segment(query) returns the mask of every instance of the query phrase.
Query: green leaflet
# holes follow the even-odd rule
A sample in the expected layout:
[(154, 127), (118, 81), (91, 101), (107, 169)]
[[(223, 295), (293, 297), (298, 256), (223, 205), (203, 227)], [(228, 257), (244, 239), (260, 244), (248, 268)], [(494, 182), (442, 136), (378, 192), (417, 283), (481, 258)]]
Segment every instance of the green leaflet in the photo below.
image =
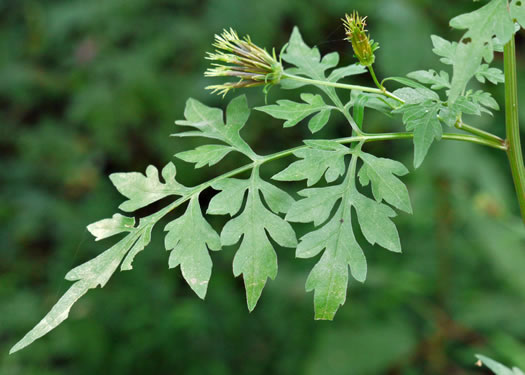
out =
[(310, 119), (308, 126), (311, 132), (314, 133), (322, 129), (328, 121), (330, 116), (330, 111), (335, 108), (326, 104), (321, 96), (305, 93), (301, 94), (301, 99), (306, 103), (298, 103), (288, 100), (278, 100), (277, 105), (273, 104), (255, 108), (255, 109), (266, 113), (275, 118), (285, 120), (283, 127), (292, 127), (308, 116), (318, 113)]
[[(358, 150), (353, 157), (350, 169), (342, 184), (319, 188), (309, 188), (298, 192), (303, 198), (292, 205), (286, 216), (286, 220), (296, 222), (313, 222), (318, 228), (302, 237), (296, 251), (296, 256), (300, 258), (311, 258), (323, 252), (319, 261), (312, 270), (306, 283), (306, 291), (314, 291), (315, 318), (332, 320), (340, 305), (345, 303), (348, 280), (348, 266), (356, 280), (363, 282), (366, 277), (367, 269), (365, 256), (353, 233), (351, 208), (354, 207), (363, 235), (372, 244), (376, 243), (392, 251), (401, 251), (397, 230), (391, 219), (396, 214), (390, 207), (370, 199), (358, 192), (355, 186), (355, 175)], [(337, 208), (331, 219), (330, 216), (337, 204)]]
[(95, 237), (95, 241), (101, 240), (123, 232), (129, 232), (133, 230), (135, 225), (135, 219), (131, 217), (127, 217), (120, 214), (115, 214), (109, 219), (104, 219), (91, 224), (87, 228), (90, 233)]
[[(285, 51), (282, 55), (282, 59), (286, 62), (295, 65), (295, 68), (291, 68), (285, 71), (291, 74), (305, 76), (312, 79), (319, 80), (328, 80), (334, 82), (346, 77), (359, 74), (366, 72), (366, 68), (357, 64), (353, 64), (349, 66), (335, 69), (331, 73), (327, 79), (326, 74), (327, 70), (336, 67), (339, 61), (339, 56), (337, 52), (333, 52), (321, 57), (319, 50), (315, 47), (311, 48), (304, 42), (298, 28), (294, 27)], [(293, 89), (301, 87), (308, 84), (287, 79), (281, 80), (281, 86), (286, 89)], [(335, 88), (322, 85), (316, 86), (329, 96), (335, 96)]]
[[(241, 213), (226, 223), (222, 230), (220, 238), (223, 246), (233, 245), (242, 240), (233, 261), (233, 272), (235, 276), (243, 275), (248, 308), (251, 312), (255, 307), (268, 278), (274, 279), (277, 273), (277, 257), (268, 235), (280, 245), (286, 247), (295, 247), (297, 243), (295, 234), (290, 224), (277, 215), (278, 212), (286, 212), (293, 200), (287, 193), (262, 180), (256, 166), (253, 170), (250, 180), (227, 179), (213, 185), (213, 188), (220, 191), (211, 201), (208, 213), (227, 213), (231, 215), (237, 214), (243, 202), (245, 195), (247, 195), (245, 207)], [(261, 193), (270, 209), (266, 208), (261, 198)], [(235, 202), (228, 202), (233, 198)]]
[(483, 83), (487, 80), (494, 84), (503, 83), (505, 79), (504, 74), (500, 69), (491, 67), (487, 64), (482, 64), (475, 73), (475, 77), (479, 82)]
[(234, 148), (229, 146), (223, 145), (202, 145), (192, 150), (181, 152), (175, 155), (177, 157), (182, 160), (187, 162), (196, 164), (194, 168), (200, 168), (206, 165), (212, 166), (216, 164), (222, 160), (228, 153), (235, 150)]
[[(187, 137), (192, 136), (209, 138), (221, 141), (229, 145), (237, 151), (244, 154), (252, 159), (256, 159), (257, 156), (245, 141), (241, 137), (239, 133), (244, 126), (250, 115), (250, 110), (245, 96), (241, 95), (232, 100), (228, 105), (226, 111), (226, 125), (224, 122), (222, 109), (209, 107), (194, 99), (188, 99), (184, 113), (186, 120), (181, 120), (174, 122), (180, 126), (187, 126), (195, 128), (195, 131), (188, 131), (172, 134), (177, 137)], [(192, 160), (195, 154), (181, 153), (176, 156)], [(214, 158), (208, 159), (203, 165), (219, 161), (216, 154)], [(200, 151), (194, 150), (196, 153), (202, 152), (202, 148)], [(213, 150), (217, 151), (217, 147)]]
[(219, 236), (202, 215), (198, 199), (198, 195), (194, 195), (191, 199), (185, 213), (180, 217), (167, 224), (165, 228), (168, 232), (165, 238), (165, 246), (168, 251), (171, 251), (169, 259), (169, 267), (174, 268), (180, 265), (181, 271), (184, 278), (188, 284), (201, 299), (204, 299), (211, 274), (212, 266), (212, 261), (207, 249), (216, 251), (221, 249), (221, 245)]
[(379, 203), (383, 200), (395, 207), (408, 213), (412, 213), (412, 209), (407, 189), (405, 185), (397, 176), (403, 176), (408, 173), (408, 169), (400, 162), (384, 158), (379, 158), (367, 153), (361, 152), (359, 156), (364, 163), (360, 170), (358, 175), (362, 185), (367, 186), (371, 181), (373, 196)]
[(496, 361), (485, 356), (477, 354), (476, 357), (484, 365), (494, 372), (495, 375), (525, 375), (523, 371), (516, 367), (514, 367), (511, 369)]
[(403, 114), (403, 122), (408, 130), (414, 132), (414, 136), (413, 140), (415, 149), (414, 156), (414, 167), (417, 168), (421, 165), (431, 145), (435, 139), (440, 140), (442, 133), (442, 128), (438, 118), (438, 114), (441, 108), (441, 104), (430, 100), (426, 100), (422, 102), (413, 104), (407, 104), (399, 108), (394, 112)]
[(431, 40), (434, 47), (432, 51), (437, 55), (441, 57), (440, 61), (445, 64), (449, 65), (453, 65), (455, 60), (455, 56), (458, 43), (456, 42), (451, 42), (445, 39), (435, 35), (431, 35)]
[(431, 85), (431, 90), (437, 90), (446, 88), (450, 88), (450, 81), (449, 74), (443, 70), (438, 73), (434, 70), (430, 70), (426, 71), (420, 70), (407, 74), (407, 77), (414, 79), (424, 84)]
[(417, 104), (427, 100), (434, 101), (439, 101), (439, 95), (433, 91), (429, 89), (424, 87), (419, 88), (415, 88), (403, 87), (405, 88), (398, 89), (394, 91), (395, 95), (404, 100), (405, 104)]
[(131, 212), (148, 205), (167, 196), (174, 195), (182, 196), (188, 192), (187, 188), (175, 181), (176, 171), (174, 164), (170, 162), (162, 170), (162, 176), (166, 183), (162, 183), (159, 179), (158, 169), (151, 165), (147, 167), (145, 175), (137, 172), (121, 173), (114, 173), (109, 176), (111, 181), (120, 193), (129, 199), (122, 203), (119, 208), (127, 212)]
[(297, 150), (294, 155), (303, 160), (295, 161), (286, 168), (272, 177), (272, 179), (280, 181), (299, 181), (305, 179), (307, 180), (307, 185), (310, 186), (318, 182), (324, 175), (327, 182), (333, 182), (345, 172), (344, 156), (350, 151), (347, 147), (333, 142), (330, 149), (326, 149), (310, 147), (305, 149)]
[(449, 96), (449, 102), (453, 104), (465, 89), (470, 79), (476, 74), (483, 60), (490, 64), (493, 58), (494, 46), (493, 39), (494, 35), (500, 43), (504, 44), (510, 39), (514, 32), (514, 26), (507, 7), (507, 0), (492, 0), (486, 5), (475, 11), (455, 17), (450, 22), (450, 26), (457, 29), (467, 29), (460, 42), (457, 44), (453, 59), (453, 74)]
[[(15, 345), (10, 349), (11, 354), (29, 345), (55, 328), (66, 319), (72, 306), (89, 290), (99, 286), (104, 287), (118, 267), (122, 263), (121, 269), (131, 269), (132, 258), (149, 243), (153, 222), (146, 218), (142, 220), (141, 224), (131, 230), (125, 230), (131, 232), (110, 248), (93, 259), (69, 271), (65, 278), (75, 282), (53, 307), (45, 317)], [(119, 233), (117, 228), (122, 228), (123, 223), (130, 224), (134, 219), (116, 215), (111, 219), (102, 220), (92, 225), (90, 231), (94, 232), (98, 239)]]

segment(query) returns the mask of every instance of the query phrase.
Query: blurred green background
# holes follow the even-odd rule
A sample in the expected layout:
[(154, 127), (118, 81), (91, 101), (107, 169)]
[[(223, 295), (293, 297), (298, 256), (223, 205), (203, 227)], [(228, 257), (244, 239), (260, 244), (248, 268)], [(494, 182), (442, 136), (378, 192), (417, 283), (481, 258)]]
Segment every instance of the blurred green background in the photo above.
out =
[[(214, 33), (231, 26), (260, 45), (279, 49), (287, 40), (293, 26), (298, 24), (308, 45), (318, 45), (322, 52), (339, 51), (344, 65), (353, 62), (339, 19), (354, 8), (369, 16), (369, 30), (382, 47), (377, 54), (376, 72), (382, 77), (405, 74), (416, 69), (443, 68), (431, 52), (430, 33), (457, 40), (461, 34), (448, 28), (448, 19), (481, 5), (470, 1), (392, 0), (269, 0), (249, 2), (242, 0), (57, 0), (51, 1), (1, 0), (0, 7), (0, 375), (103, 374), (391, 374), (479, 374), (473, 354), (479, 352), (525, 369), (525, 230), (519, 218), (511, 178), (504, 153), (479, 146), (443, 141), (433, 147), (422, 168), (406, 177), (415, 213), (397, 217), (404, 253), (398, 256), (377, 247), (365, 247), (370, 266), (368, 281), (363, 286), (351, 280), (347, 301), (332, 322), (313, 321), (312, 295), (304, 292), (304, 282), (315, 260), (295, 260), (292, 249), (278, 249), (279, 269), (277, 280), (269, 282), (254, 313), (247, 313), (242, 280), (232, 277), (233, 247), (214, 254), (214, 273), (205, 303), (198, 299), (183, 282), (179, 269), (168, 270), (161, 223), (154, 231), (152, 244), (135, 260), (133, 272), (116, 273), (105, 288), (93, 290), (73, 307), (69, 319), (52, 333), (11, 357), (7, 350), (43, 317), (69, 285), (63, 278), (68, 270), (106, 249), (113, 240), (94, 243), (85, 225), (113, 214), (122, 200), (106, 176), (117, 171), (144, 171), (148, 163), (161, 167), (173, 159), (183, 183), (196, 184), (244, 162), (231, 156), (217, 167), (195, 170), (172, 155), (199, 144), (199, 140), (170, 138), (176, 118), (181, 120), (185, 101), (189, 96), (222, 108), (236, 93), (223, 100), (202, 90), (213, 80), (203, 78), (205, 51), (210, 51)], [(243, 134), (258, 153), (269, 153), (297, 145), (309, 134), (304, 123), (288, 130), (263, 113), (253, 113)], [(408, 141), (367, 144), (368, 151), (412, 164), (412, 144)], [(400, 120), (366, 112), (364, 125), (375, 131), (401, 131)], [(504, 132), (503, 116), (467, 119), (501, 136)], [(341, 118), (334, 118), (318, 138), (346, 136), (349, 130)], [(521, 98), (525, 100), (525, 63), (523, 32), (517, 37)], [(251, 106), (265, 103), (261, 89), (245, 90)], [(273, 88), (268, 97), (269, 103), (295, 93)], [(267, 166), (262, 173), (268, 176), (285, 166), (291, 159)], [(503, 103), (503, 86), (490, 87), (497, 101)], [(222, 218), (213, 218), (212, 225), (220, 230)], [(372, 84), (364, 75), (356, 83)], [(495, 66), (502, 66), (502, 56), (496, 56)], [(525, 125), (525, 101), (520, 116)]]

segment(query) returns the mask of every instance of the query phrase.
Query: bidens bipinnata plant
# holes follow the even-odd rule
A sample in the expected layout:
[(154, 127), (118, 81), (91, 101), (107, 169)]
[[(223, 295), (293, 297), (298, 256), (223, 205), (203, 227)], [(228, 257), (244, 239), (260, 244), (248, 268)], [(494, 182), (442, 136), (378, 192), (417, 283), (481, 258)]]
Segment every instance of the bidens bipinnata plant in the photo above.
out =
[[(87, 226), (97, 241), (117, 235), (124, 236), (105, 252), (68, 272), (65, 279), (75, 282), (44, 318), (12, 348), (11, 353), (19, 350), (46, 334), (66, 319), (73, 304), (90, 289), (105, 285), (117, 269), (130, 270), (134, 259), (149, 244), (153, 226), (181, 205), (186, 211), (166, 225), (165, 247), (169, 252), (169, 268), (179, 267), (186, 282), (201, 299), (205, 297), (212, 270), (210, 251), (219, 251), (223, 246), (238, 245), (233, 262), (233, 274), (244, 279), (248, 309), (254, 310), (267, 280), (277, 276), (277, 256), (272, 240), (281, 246), (296, 249), (297, 258), (319, 258), (306, 280), (306, 290), (314, 292), (315, 318), (331, 320), (346, 298), (349, 275), (363, 283), (368, 272), (363, 244), (356, 240), (353, 229), (358, 226), (367, 242), (394, 252), (401, 252), (400, 239), (393, 219), (397, 210), (412, 213), (408, 190), (400, 178), (409, 171), (401, 162), (375, 156), (364, 149), (364, 143), (411, 138), (414, 144), (414, 167), (420, 167), (434, 141), (442, 139), (470, 142), (507, 152), (522, 213), (525, 218), (525, 172), (521, 153), (517, 115), (514, 33), (525, 24), (525, 9), (521, 1), (493, 0), (476, 11), (452, 19), (450, 26), (466, 31), (459, 43), (432, 36), (433, 50), (450, 70), (419, 70), (402, 77), (391, 77), (378, 81), (373, 69), (378, 44), (373, 42), (367, 33), (365, 20), (355, 12), (343, 19), (347, 39), (351, 44), (358, 63), (338, 68), (339, 56), (334, 52), (321, 56), (318, 49), (309, 47), (295, 27), (288, 43), (276, 54), (259, 47), (248, 37), (240, 38), (233, 29), (217, 35), (214, 45), (216, 51), (206, 56), (213, 64), (204, 74), (209, 77), (227, 77), (229, 81), (207, 87), (223, 96), (236, 89), (261, 85), (266, 95), (273, 85), (288, 90), (301, 90), (300, 101), (283, 100), (254, 109), (284, 121), (283, 127), (293, 127), (309, 116), (308, 127), (312, 133), (318, 132), (338, 113), (349, 123), (348, 137), (328, 140), (305, 140), (303, 145), (269, 155), (258, 155), (239, 134), (249, 119), (250, 109), (244, 95), (229, 101), (225, 115), (221, 109), (209, 107), (192, 98), (187, 101), (183, 119), (175, 123), (182, 130), (173, 136), (208, 138), (210, 143), (175, 155), (181, 160), (195, 164), (195, 168), (215, 165), (230, 152), (239, 153), (248, 159), (247, 164), (195, 186), (185, 186), (177, 181), (175, 165), (170, 162), (160, 170), (150, 165), (143, 174), (135, 172), (111, 174), (110, 179), (120, 193), (128, 199), (118, 207), (129, 215), (118, 214)], [(481, 82), (505, 83), (507, 139), (503, 139), (464, 123), (462, 114), (476, 115), (489, 114), (500, 107), (488, 92), (469, 90), (468, 85), (473, 78)], [(369, 134), (363, 120), (365, 108), (401, 117), (408, 132)], [(275, 160), (292, 156), (297, 159), (269, 180), (262, 177), (260, 169)], [(175, 197), (172, 202), (156, 213), (136, 220), (132, 212), (169, 196)], [(272, 182), (305, 181), (306, 187), (298, 192), (297, 200)], [(352, 77), (369, 71), (377, 87), (368, 87), (351, 84)], [(225, 215), (230, 218), (219, 233), (206, 221), (208, 215)], [(313, 223), (315, 228), (297, 240), (292, 223)], [(218, 192), (203, 211), (198, 196), (209, 187)], [(499, 51), (504, 51), (505, 73), (489, 65)], [(384, 85), (393, 80), (404, 87), (391, 92)], [(458, 129), (462, 132), (444, 132), (442, 127)], [(363, 192), (371, 185), (371, 197)], [(316, 186), (323, 178), (327, 183)]]

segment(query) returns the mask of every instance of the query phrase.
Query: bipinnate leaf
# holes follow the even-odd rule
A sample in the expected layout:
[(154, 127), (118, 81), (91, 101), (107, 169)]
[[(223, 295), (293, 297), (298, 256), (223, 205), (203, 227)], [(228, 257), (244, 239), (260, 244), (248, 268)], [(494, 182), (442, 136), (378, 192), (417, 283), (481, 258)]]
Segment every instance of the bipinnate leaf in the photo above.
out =
[(403, 176), (408, 173), (408, 169), (401, 163), (392, 159), (380, 158), (367, 153), (361, 152), (359, 156), (364, 163), (358, 174), (360, 181), (363, 186), (367, 186), (371, 180), (373, 197), (379, 202), (383, 200), (397, 208), (408, 213), (412, 213), (412, 209), (408, 192), (406, 185), (396, 176)]
[(258, 157), (240, 135), (240, 131), (244, 126), (250, 115), (250, 111), (244, 94), (233, 99), (228, 105), (226, 111), (226, 124), (224, 122), (222, 109), (209, 107), (194, 99), (188, 99), (184, 112), (185, 120), (175, 121), (176, 125), (192, 127), (196, 129), (195, 131), (188, 131), (176, 133), (171, 135), (178, 137), (187, 137), (191, 136), (208, 138), (218, 140), (229, 145), (239, 152), (244, 154), (252, 159)]
[(325, 126), (329, 119), (331, 110), (335, 107), (327, 105), (321, 96), (305, 93), (300, 95), (304, 103), (299, 103), (288, 100), (278, 100), (276, 104), (257, 107), (255, 109), (266, 113), (275, 118), (285, 120), (283, 127), (290, 127), (294, 126), (302, 120), (311, 115), (316, 113), (317, 114), (310, 119), (308, 126), (311, 132), (314, 133), (320, 130)]
[(496, 37), (500, 43), (504, 44), (509, 41), (515, 30), (514, 25), (508, 10), (508, 0), (491, 0), (488, 4), (472, 12), (455, 17), (450, 22), (450, 26), (457, 29), (465, 29), (467, 30), (458, 44), (456, 48), (453, 60), (453, 73), (449, 97), (449, 103), (454, 103), (464, 90), (468, 82), (477, 72), (483, 60), (489, 64), (493, 59), (494, 45), (493, 38)]
[[(68, 272), (65, 278), (70, 281), (76, 281), (59, 300), (42, 320), (17, 343), (11, 348), (10, 353), (13, 353), (24, 348), (39, 338), (43, 336), (55, 328), (66, 319), (68, 318), (71, 307), (89, 290), (99, 286), (104, 287), (126, 255), (137, 249), (143, 249), (149, 241), (152, 224), (146, 220), (145, 223), (134, 229), (124, 238), (110, 248), (93, 259), (75, 268)], [(114, 222), (125, 221), (118, 217)], [(129, 265), (132, 259), (128, 260)]]
[[(247, 195), (245, 206), (240, 214), (227, 222), (221, 233), (221, 242), (223, 246), (233, 245), (241, 241), (233, 262), (233, 272), (235, 276), (243, 275), (246, 292), (248, 309), (252, 311), (255, 307), (268, 278), (274, 279), (277, 273), (277, 256), (268, 236), (280, 245), (286, 247), (295, 247), (297, 243), (296, 237), (291, 225), (274, 212), (286, 210), (292, 200), (288, 194), (276, 187), (269, 188), (259, 176), (258, 168), (254, 168), (250, 179), (244, 184), (240, 180), (236, 180), (214, 185), (214, 189), (222, 190), (209, 205), (214, 207), (207, 211), (211, 213), (228, 213), (232, 215), (236, 214), (236, 210), (227, 210), (223, 208), (223, 200), (228, 197), (239, 196), (243, 199)], [(266, 208), (261, 198), (261, 193), (270, 208)], [(236, 201), (235, 207), (240, 207)]]
[(132, 212), (170, 195), (183, 195), (188, 192), (188, 188), (180, 184), (175, 180), (176, 170), (174, 164), (170, 162), (162, 170), (162, 176), (165, 182), (160, 181), (157, 168), (151, 165), (147, 167), (145, 175), (137, 172), (121, 173), (114, 173), (110, 175), (110, 179), (119, 192), (129, 199), (122, 203), (119, 208), (127, 212)]
[(165, 228), (168, 232), (165, 238), (165, 246), (168, 251), (171, 251), (169, 259), (169, 267), (174, 268), (180, 266), (182, 274), (188, 284), (201, 299), (205, 297), (212, 269), (212, 261), (207, 249), (216, 251), (221, 249), (221, 245), (219, 236), (211, 226), (204, 218), (202, 214), (198, 199), (198, 194), (191, 198), (185, 213), (180, 217), (167, 224)]

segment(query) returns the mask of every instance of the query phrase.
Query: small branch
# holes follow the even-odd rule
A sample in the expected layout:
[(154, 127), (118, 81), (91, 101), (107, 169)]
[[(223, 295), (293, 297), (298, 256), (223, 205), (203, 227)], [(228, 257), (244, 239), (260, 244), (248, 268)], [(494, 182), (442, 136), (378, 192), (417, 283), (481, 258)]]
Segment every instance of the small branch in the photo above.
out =
[(505, 140), (491, 133), (469, 125), (460, 120), (456, 122), (455, 127), (458, 129), (463, 130), (470, 133), (485, 139), (499, 143), (507, 147), (506, 144)]
[(374, 82), (379, 89), (384, 93), (386, 93), (386, 90), (383, 85), (379, 83), (375, 74), (375, 72), (372, 65), (368, 65), (367, 67)]
[(525, 169), (521, 147), (518, 111), (517, 79), (516, 66), (515, 40), (513, 35), (510, 41), (504, 47), (504, 61), (505, 83), (505, 107), (506, 127), (507, 145), (508, 143), (507, 153), (519, 204), (523, 221), (525, 222)]

